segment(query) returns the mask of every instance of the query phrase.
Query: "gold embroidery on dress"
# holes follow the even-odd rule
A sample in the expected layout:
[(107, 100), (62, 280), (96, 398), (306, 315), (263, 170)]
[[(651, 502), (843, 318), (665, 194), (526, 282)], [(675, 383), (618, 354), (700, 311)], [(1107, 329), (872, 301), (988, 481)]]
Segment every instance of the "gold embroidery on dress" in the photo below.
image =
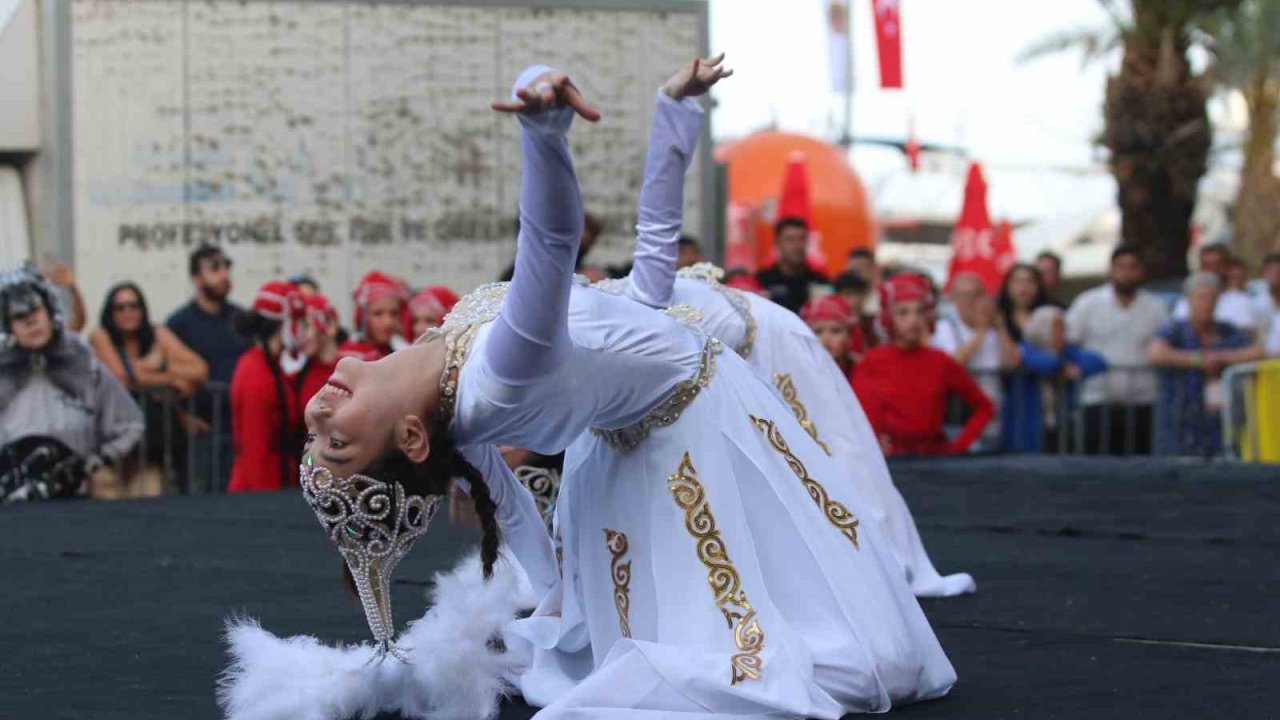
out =
[(747, 679), (758, 680), (762, 677), (763, 664), (760, 655), (765, 643), (765, 636), (760, 626), (755, 612), (742, 588), (739, 574), (729, 557), (727, 549), (716, 526), (715, 520), (696, 470), (687, 451), (676, 473), (669, 476), (669, 488), (678, 506), (684, 511), (686, 529), (697, 542), (698, 559), (708, 568), (708, 580), (715, 597), (715, 602), (733, 631), (735, 644), (739, 651), (731, 657), (731, 685)]
[(857, 533), (859, 521), (843, 504), (830, 498), (824, 486), (810, 476), (804, 465), (791, 451), (783, 436), (772, 421), (750, 415), (751, 420), (778, 453), (782, 455), (791, 469), (804, 486), (810, 496), (829, 522), (857, 548), (859, 548)]
[(696, 327), (703, 319), (703, 313), (690, 304), (684, 303), (674, 305), (663, 310), (664, 313), (686, 325), (692, 327)]
[(715, 355), (723, 350), (723, 345), (714, 338), (706, 337), (697, 371), (691, 378), (677, 383), (667, 397), (658, 403), (639, 422), (627, 427), (613, 430), (591, 429), (592, 433), (619, 451), (628, 451), (635, 448), (656, 428), (665, 427), (674, 423), (699, 394), (701, 390), (709, 384), (715, 372)]
[(631, 638), (631, 631), (629, 621), (629, 584), (631, 577), (631, 561), (621, 562), (628, 552), (629, 547), (627, 537), (624, 533), (605, 528), (606, 545), (611, 555), (610, 571), (614, 587), (614, 600), (618, 615), (620, 629), (623, 637)]
[(773, 382), (782, 395), (783, 399), (788, 403), (800, 424), (829, 457), (831, 452), (827, 444), (820, 439), (815, 423), (808, 417), (806, 408), (799, 400), (795, 386), (789, 373), (773, 373)]
[(710, 262), (700, 262), (677, 271), (677, 276), (702, 282), (717, 290), (730, 304), (743, 322), (745, 327), (743, 341), (733, 349), (740, 357), (747, 358), (753, 350), (757, 329), (757, 324), (750, 307), (750, 302), (741, 291), (724, 286), (721, 281), (725, 271)]
[(466, 360), (475, 335), (483, 324), (497, 317), (508, 290), (509, 283), (489, 283), (480, 287), (463, 297), (446, 317), (440, 328), (436, 331), (443, 336), (446, 348), (445, 366), (440, 379), (440, 411), (447, 422), (452, 420), (456, 406), (459, 374)]

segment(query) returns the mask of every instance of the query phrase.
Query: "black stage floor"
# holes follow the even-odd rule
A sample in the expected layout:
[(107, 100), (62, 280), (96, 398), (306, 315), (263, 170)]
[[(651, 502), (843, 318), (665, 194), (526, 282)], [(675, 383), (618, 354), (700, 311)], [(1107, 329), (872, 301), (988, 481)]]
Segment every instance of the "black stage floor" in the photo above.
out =
[[(1278, 718), (1280, 708), (1280, 469), (1169, 462), (1040, 457), (904, 462), (893, 468), (939, 569), (971, 571), (979, 583), (979, 595), (923, 603), (961, 678), (949, 698), (893, 711), (896, 717), (987, 720), (1001, 718)], [(112, 503), (74, 502), (0, 510), (0, 718), (19, 720), (66, 718), (217, 718), (212, 686), (225, 660), (218, 632), (227, 613), (243, 609), (277, 634), (312, 633), (328, 639), (364, 640), (366, 632), (359, 607), (347, 602), (338, 584), (338, 560), (309, 511), (295, 496), (182, 498)], [(403, 622), (417, 613), (426, 577), (452, 564), (473, 537), (441, 521), (402, 566), (395, 601)], [(503, 709), (503, 719), (529, 717), (533, 710), (512, 705)]]

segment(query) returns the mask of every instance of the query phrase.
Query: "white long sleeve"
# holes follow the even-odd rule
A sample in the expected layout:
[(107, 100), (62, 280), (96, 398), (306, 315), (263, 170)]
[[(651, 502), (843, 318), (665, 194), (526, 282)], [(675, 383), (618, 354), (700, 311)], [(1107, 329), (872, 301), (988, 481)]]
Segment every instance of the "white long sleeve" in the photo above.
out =
[[(583, 212), (578, 185), (568, 147), (566, 135), (575, 113), (571, 108), (562, 107), (531, 115), (518, 115), (523, 163), (520, 190), (520, 228), (514, 273), (505, 301), (486, 347), (484, 360), (494, 378), (513, 386), (527, 385), (550, 372), (562, 362), (570, 346), (567, 316), (570, 290), (583, 224)], [(544, 66), (533, 66), (523, 71), (513, 87), (512, 95), (541, 74), (550, 70)]]
[(664, 308), (671, 304), (679, 237), (682, 229), (685, 174), (692, 162), (701, 130), (704, 111), (691, 97), (676, 102), (660, 90), (657, 95), (646, 160), (644, 180), (640, 194), (634, 262), (627, 291), (629, 297), (651, 307)]
[[(497, 448), (492, 445), (462, 447), (460, 451), (471, 465), (477, 469), (485, 479), (491, 497), (497, 507), (496, 518), (503, 541), (524, 570), (537, 597), (541, 598), (558, 580), (559, 572), (553, 546), (545, 524), (532, 495), (508, 467)], [(471, 489), (464, 481), (458, 480), (459, 486), (470, 495)]]

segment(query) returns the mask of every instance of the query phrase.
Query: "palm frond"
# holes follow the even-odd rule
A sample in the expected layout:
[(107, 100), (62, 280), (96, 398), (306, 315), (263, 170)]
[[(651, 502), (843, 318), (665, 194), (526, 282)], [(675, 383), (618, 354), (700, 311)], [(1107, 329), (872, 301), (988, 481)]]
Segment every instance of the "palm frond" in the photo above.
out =
[(1096, 60), (1122, 44), (1123, 38), (1121, 30), (1116, 27), (1078, 27), (1050, 33), (1034, 41), (1019, 52), (1016, 57), (1017, 61), (1022, 62), (1034, 60), (1067, 51), (1077, 50), (1081, 51), (1085, 62)]

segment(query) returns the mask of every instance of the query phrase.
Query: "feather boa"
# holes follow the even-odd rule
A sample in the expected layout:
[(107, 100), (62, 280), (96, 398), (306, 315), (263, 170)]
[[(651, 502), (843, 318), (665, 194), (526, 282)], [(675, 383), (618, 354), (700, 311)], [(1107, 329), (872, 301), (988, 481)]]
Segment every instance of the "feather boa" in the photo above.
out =
[(371, 643), (330, 646), (311, 636), (280, 638), (263, 629), (254, 619), (234, 617), (227, 621), (226, 636), (231, 663), (218, 682), (217, 699), (228, 720), (367, 720), (382, 712), (399, 712), (405, 717), (438, 720), (486, 720), (496, 715), (500, 699), (512, 689), (503, 678), (516, 674), (515, 659), (490, 643), (519, 611), (533, 606), (532, 592), (518, 565), (506, 555), (499, 559), (489, 582), (481, 578), (479, 559), (473, 553), (447, 574), (436, 574), (430, 595), (433, 605), (422, 618), (410, 624), (397, 641), (411, 657), (408, 666), (388, 655), (382, 662), (369, 662), (375, 653)]

